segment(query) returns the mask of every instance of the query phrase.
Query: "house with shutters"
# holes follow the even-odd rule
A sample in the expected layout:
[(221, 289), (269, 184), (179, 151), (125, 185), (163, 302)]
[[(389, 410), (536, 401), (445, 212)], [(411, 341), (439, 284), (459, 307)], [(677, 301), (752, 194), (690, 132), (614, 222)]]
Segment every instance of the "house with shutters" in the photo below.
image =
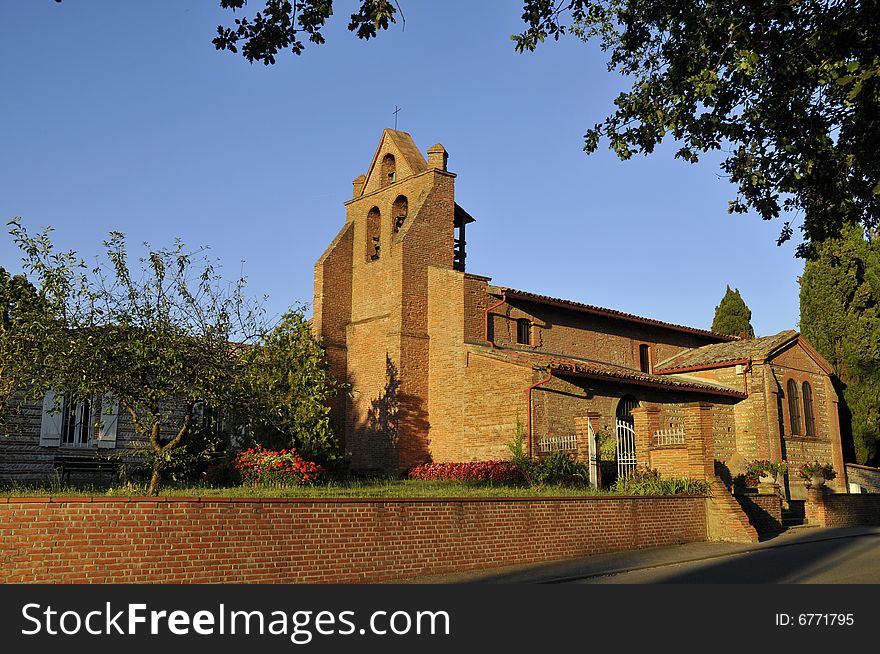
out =
[[(466, 232), (476, 220), (455, 201), (455, 174), (448, 169), (448, 153), (441, 144), (433, 145), (424, 157), (408, 134), (386, 128), (365, 174), (356, 177), (340, 231), (316, 263), (313, 328), (323, 341), (334, 377), (349, 384), (352, 393), (339, 397), (333, 411), (353, 468), (399, 472), (428, 461), (447, 462), (507, 458), (518, 423), (523, 425), (528, 453), (536, 458), (560, 449), (591, 463), (593, 475), (599, 438), (613, 439), (618, 474), (645, 465), (667, 474), (715, 479), (718, 474), (736, 475), (753, 459), (789, 460), (793, 468), (812, 459), (832, 463), (838, 474), (833, 489), (846, 489), (836, 395), (830, 365), (795, 331), (746, 340), (605, 308), (506, 287), (468, 270)], [(789, 498), (804, 497), (805, 489), (791, 474), (783, 483)]]
[(72, 402), (62, 393), (49, 392), (40, 400), (31, 400), (18, 403), (15, 413), (11, 415), (0, 439), (0, 482), (44, 482), (55, 474), (65, 474), (68, 479), (90, 479), (103, 468), (112, 469), (112, 466), (102, 466), (101, 461), (109, 454), (123, 454), (133, 448), (138, 439), (128, 417), (120, 414), (119, 403), (108, 397)]

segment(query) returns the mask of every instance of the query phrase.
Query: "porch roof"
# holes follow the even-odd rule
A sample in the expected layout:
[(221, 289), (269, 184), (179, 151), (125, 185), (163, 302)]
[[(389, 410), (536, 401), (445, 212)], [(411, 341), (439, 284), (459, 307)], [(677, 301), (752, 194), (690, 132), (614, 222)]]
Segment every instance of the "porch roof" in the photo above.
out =
[(574, 357), (506, 349), (494, 349), (484, 346), (469, 345), (473, 350), (490, 357), (500, 359), (517, 365), (528, 366), (538, 370), (546, 370), (562, 376), (570, 376), (616, 382), (629, 385), (645, 386), (669, 390), (675, 390), (744, 399), (748, 396), (740, 391), (708, 382), (700, 382), (671, 375), (656, 375), (609, 363)]
[(716, 367), (720, 364), (728, 363), (732, 365), (746, 361), (764, 359), (781, 346), (800, 336), (796, 330), (786, 330), (775, 335), (745, 340), (737, 340), (732, 342), (712, 344), (684, 351), (656, 365), (654, 370), (672, 372), (683, 369), (694, 370), (710, 367)]

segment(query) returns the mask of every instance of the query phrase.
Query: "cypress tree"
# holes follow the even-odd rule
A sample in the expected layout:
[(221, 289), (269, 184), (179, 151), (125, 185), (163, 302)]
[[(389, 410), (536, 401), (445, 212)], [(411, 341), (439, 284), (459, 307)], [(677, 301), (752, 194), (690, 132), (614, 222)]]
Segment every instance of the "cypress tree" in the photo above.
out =
[(755, 334), (751, 322), (751, 311), (745, 303), (737, 289), (732, 290), (727, 286), (725, 295), (716, 309), (711, 329), (715, 332), (732, 336), (737, 336), (744, 334), (749, 338), (754, 338)]
[(811, 257), (805, 265), (800, 294), (801, 316), (800, 327), (804, 336), (833, 366), (839, 379), (838, 391), (841, 396), (843, 412), (841, 423), (842, 431), (847, 435), (851, 430), (857, 463), (873, 465), (880, 463), (880, 242), (877, 238), (869, 239), (861, 227), (850, 227), (838, 238), (829, 239), (813, 245)]

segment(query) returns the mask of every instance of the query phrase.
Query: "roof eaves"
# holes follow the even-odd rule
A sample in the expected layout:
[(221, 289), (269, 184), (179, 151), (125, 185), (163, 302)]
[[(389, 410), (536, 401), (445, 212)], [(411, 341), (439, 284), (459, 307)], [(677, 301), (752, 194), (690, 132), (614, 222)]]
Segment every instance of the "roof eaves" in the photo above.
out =
[(553, 297), (505, 287), (497, 287), (502, 291), (506, 293), (508, 298), (519, 299), (576, 311), (618, 319), (711, 338), (721, 342), (728, 342), (738, 340), (738, 338), (689, 326), (681, 325), (644, 317), (616, 310)]

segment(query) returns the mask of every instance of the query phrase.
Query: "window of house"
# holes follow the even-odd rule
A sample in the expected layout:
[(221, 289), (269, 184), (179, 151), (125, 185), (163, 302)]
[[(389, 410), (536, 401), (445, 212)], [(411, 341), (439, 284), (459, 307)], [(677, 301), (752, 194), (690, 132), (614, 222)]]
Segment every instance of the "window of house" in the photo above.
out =
[(374, 261), (379, 259), (380, 253), (381, 214), (378, 207), (373, 207), (369, 212), (367, 216), (366, 227), (366, 257), (367, 261)]
[(804, 413), (805, 433), (806, 436), (815, 436), (815, 422), (813, 408), (812, 388), (808, 381), (803, 381), (802, 388)]
[(650, 345), (646, 344), (639, 344), (639, 362), (640, 370), (645, 373), (651, 373), (651, 358)]
[(532, 322), (527, 318), (517, 319), (517, 344), (531, 345)]
[(96, 446), (100, 448), (116, 448), (116, 442), (119, 408), (119, 402), (108, 395), (101, 399), (87, 400), (76, 402), (68, 401), (64, 394), (48, 391), (44, 397), (40, 430), (40, 447), (83, 447)]
[(385, 155), (382, 161), (381, 167), (382, 185), (386, 186), (396, 181), (396, 164), (394, 156), (390, 153)]
[(87, 446), (93, 438), (94, 422), (92, 414), (92, 401), (86, 400), (74, 403), (63, 400), (61, 412), (61, 444), (71, 446)]
[(789, 410), (790, 428), (791, 435), (801, 434), (800, 401), (797, 383), (790, 378), (787, 383), (788, 406)]

